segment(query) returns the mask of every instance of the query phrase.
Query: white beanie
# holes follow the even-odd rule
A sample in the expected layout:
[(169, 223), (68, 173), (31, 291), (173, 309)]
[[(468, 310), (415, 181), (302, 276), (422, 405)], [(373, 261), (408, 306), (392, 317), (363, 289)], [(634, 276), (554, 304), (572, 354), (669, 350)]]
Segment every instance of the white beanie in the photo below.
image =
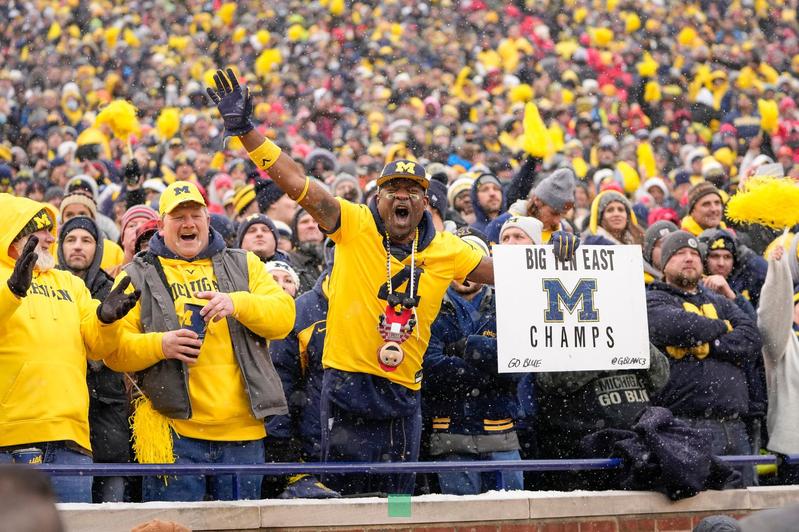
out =
[(448, 187), (447, 199), (450, 205), (454, 205), (455, 197), (460, 193), (465, 190), (471, 190), (474, 180), (468, 177), (460, 177), (453, 181)]
[(655, 187), (659, 188), (663, 193), (665, 197), (669, 197), (669, 191), (667, 186), (662, 178), (658, 177), (652, 177), (645, 181), (641, 188), (644, 192), (648, 192), (650, 188)]
[(512, 228), (518, 228), (528, 236), (532, 240), (534, 244), (542, 244), (542, 235), (543, 225), (541, 221), (535, 218), (524, 216), (510, 217), (503, 225), (501, 228), (499, 236), (500, 244), (502, 240), (502, 236), (507, 229)]
[(703, 159), (702, 168), (702, 175), (707, 176), (711, 175), (715, 173), (723, 173), (724, 169), (720, 163), (711, 157), (707, 157)]
[(298, 275), (294, 269), (290, 265), (285, 262), (281, 261), (270, 261), (265, 264), (266, 271), (270, 273), (273, 271), (278, 270), (283, 271), (289, 274), (294, 282), (298, 291), (300, 287), (300, 281)]

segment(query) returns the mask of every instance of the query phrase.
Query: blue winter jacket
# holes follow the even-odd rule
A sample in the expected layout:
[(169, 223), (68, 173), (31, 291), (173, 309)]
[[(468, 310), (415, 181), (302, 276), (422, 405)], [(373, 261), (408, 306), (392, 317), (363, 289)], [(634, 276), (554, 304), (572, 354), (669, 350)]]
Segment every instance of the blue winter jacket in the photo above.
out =
[(699, 286), (695, 294), (687, 293), (663, 282), (655, 281), (648, 286), (647, 301), (650, 341), (669, 357), (671, 369), (669, 382), (653, 399), (653, 404), (669, 408), (678, 417), (719, 419), (746, 415), (749, 411), (749, 395), (746, 371), (760, 355), (761, 339), (755, 322), (734, 303)]
[(294, 328), (285, 339), (270, 342), (270, 354), (276, 369), (281, 379), (289, 408), (289, 415), (271, 417), (267, 424), (267, 438), (298, 439), (302, 458), (307, 461), (320, 461), (321, 455), (320, 399), (323, 373), (322, 358), (326, 329), (326, 320), (328, 309), (328, 301), (323, 289), (323, 283), (328, 279), (328, 271), (320, 276), (312, 290), (301, 295), (296, 301), (296, 316)]
[(747, 248), (740, 252), (736, 258), (736, 265), (728, 279), (729, 284), (733, 291), (741, 294), (752, 303), (753, 307), (757, 308), (759, 304), (760, 293), (765, 280), (768, 266), (767, 261)]
[[(486, 227), (491, 220), (480, 205), (478, 200), (477, 187), (478, 180), (476, 179), (473, 184), (470, 192), (475, 218), (475, 222), (470, 225), (474, 228), (481, 231), (485, 231)], [(500, 207), (500, 214), (505, 210), (505, 193), (503, 189), (502, 194), (502, 204)]]
[[(425, 415), (432, 417), (433, 431), (472, 435), (485, 434), (496, 434), (513, 430), (522, 409), (518, 396), (519, 374), (498, 374), (497, 366), (496, 321), (493, 290), (487, 287), (482, 290), (477, 307), (462, 298), (451, 288), (447, 291), (439, 314), (432, 326), (431, 339), (423, 360), (425, 375), (422, 391)], [(465, 342), (457, 343), (465, 338)]]

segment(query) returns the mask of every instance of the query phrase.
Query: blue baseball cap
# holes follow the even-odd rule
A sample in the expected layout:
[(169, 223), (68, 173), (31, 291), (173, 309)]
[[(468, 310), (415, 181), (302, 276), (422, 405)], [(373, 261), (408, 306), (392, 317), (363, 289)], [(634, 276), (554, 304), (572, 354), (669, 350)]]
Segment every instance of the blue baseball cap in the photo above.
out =
[(377, 185), (381, 186), (385, 183), (393, 179), (409, 179), (418, 183), (427, 191), (429, 184), (429, 180), (426, 174), (426, 171), (423, 165), (417, 162), (408, 160), (395, 160), (385, 165), (380, 175), (376, 181)]

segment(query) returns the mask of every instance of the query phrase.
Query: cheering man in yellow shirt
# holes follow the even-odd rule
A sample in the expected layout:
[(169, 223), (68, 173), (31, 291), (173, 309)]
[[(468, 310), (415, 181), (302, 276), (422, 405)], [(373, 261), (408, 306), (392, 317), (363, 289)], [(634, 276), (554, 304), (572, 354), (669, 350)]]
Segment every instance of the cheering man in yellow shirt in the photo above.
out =
[[(255, 130), (250, 120), (252, 106), (248, 90), (241, 88), (231, 70), (215, 75), (216, 90), (207, 89), (223, 117), (227, 135), (237, 135), (258, 167), (267, 171), (277, 185), (309, 212), (336, 244), (336, 256), (330, 279), (327, 330), (323, 358), (324, 373), (321, 402), (323, 461), (417, 461), (421, 427), (419, 392), (422, 378), (421, 363), (430, 335), (430, 327), (437, 314), (447, 288), (452, 280), (493, 284), (493, 263), (451, 233), (436, 233), (426, 208), (428, 180), (423, 166), (415, 162), (398, 160), (386, 165), (377, 181), (379, 189), (373, 205), (358, 205), (334, 197), (304, 174), (303, 168)], [(399, 474), (382, 476), (336, 475), (323, 480), (332, 488), (345, 494), (375, 492), (412, 494), (414, 474)]]

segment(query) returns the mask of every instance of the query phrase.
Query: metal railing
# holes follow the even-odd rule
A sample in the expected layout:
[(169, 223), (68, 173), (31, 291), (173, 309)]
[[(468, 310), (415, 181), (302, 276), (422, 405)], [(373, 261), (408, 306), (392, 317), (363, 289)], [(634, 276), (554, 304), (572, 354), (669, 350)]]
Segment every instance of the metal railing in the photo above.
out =
[[(409, 473), (524, 471), (541, 472), (603, 470), (620, 468), (624, 464), (620, 458), (594, 459), (471, 461), (459, 461), (356, 463), (327, 462), (323, 463), (272, 463), (243, 465), (221, 464), (120, 464), (98, 463), (87, 465), (39, 464), (33, 466), (42, 471), (55, 476), (135, 476), (188, 475), (230, 475), (234, 478), (232, 498), (237, 499), (239, 495), (239, 476), (244, 475), (292, 475), (304, 473), (316, 475), (358, 473), (372, 474)], [(775, 465), (780, 460), (789, 464), (799, 464), (799, 454), (780, 457), (773, 455), (730, 455), (717, 457), (729, 466), (756, 465)]]

